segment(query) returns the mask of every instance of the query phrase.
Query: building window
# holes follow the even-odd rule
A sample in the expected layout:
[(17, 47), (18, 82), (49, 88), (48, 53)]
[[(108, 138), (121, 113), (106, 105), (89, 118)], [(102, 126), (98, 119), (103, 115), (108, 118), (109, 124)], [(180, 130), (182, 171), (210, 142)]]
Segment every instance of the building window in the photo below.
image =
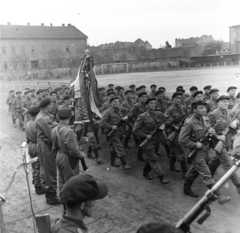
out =
[(42, 67), (45, 68), (46, 68), (46, 60), (42, 60)]
[(38, 68), (39, 67), (38, 62), (38, 60), (34, 61), (31, 61), (31, 68)]
[(25, 46), (22, 46), (21, 49), (21, 53), (24, 54), (25, 54), (26, 50), (25, 52)]
[(6, 71), (8, 69), (8, 65), (7, 62), (5, 62), (3, 63), (3, 67)]
[(12, 48), (12, 54), (16, 54), (16, 50), (14, 46)]
[(31, 54), (34, 55), (35, 53), (35, 47), (33, 45), (31, 48)]
[(2, 47), (2, 54), (5, 55), (6, 55), (6, 48), (4, 47)]
[(70, 50), (69, 45), (66, 45), (66, 52), (69, 53), (70, 53)]

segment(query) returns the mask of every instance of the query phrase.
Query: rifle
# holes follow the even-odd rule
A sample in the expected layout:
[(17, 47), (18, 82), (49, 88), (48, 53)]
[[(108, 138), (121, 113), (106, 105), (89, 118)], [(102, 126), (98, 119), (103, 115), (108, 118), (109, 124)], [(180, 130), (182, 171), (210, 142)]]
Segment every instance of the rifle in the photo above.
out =
[[(223, 132), (222, 135), (226, 136), (229, 132), (230, 130), (230, 125), (236, 118), (240, 112), (240, 110), (237, 112), (236, 113), (232, 119), (226, 127)], [(222, 141), (218, 141), (218, 142), (214, 149), (216, 152), (221, 153), (221, 152), (223, 145), (224, 142)]]
[(205, 210), (206, 210), (205, 214), (201, 217), (200, 217), (197, 222), (200, 226), (211, 214), (210, 204), (215, 201), (218, 197), (217, 198), (216, 193), (240, 167), (240, 158), (235, 157), (237, 158), (234, 159), (234, 164), (217, 183), (209, 190), (205, 193), (205, 194), (191, 210), (177, 223), (176, 223), (175, 227), (180, 229), (185, 233), (190, 233), (190, 226), (195, 219)]
[(186, 114), (178, 124), (178, 126), (177, 124), (178, 130), (175, 129), (168, 137), (168, 139), (171, 143), (172, 142), (177, 132), (180, 132), (180, 130), (183, 125), (185, 121), (192, 112), (191, 110), (190, 112)]
[[(171, 116), (170, 115), (162, 121), (157, 125), (156, 126), (150, 134), (152, 136), (156, 133), (159, 127), (168, 120)], [(141, 148), (143, 148), (148, 144), (149, 140), (149, 139), (146, 138), (140, 145)]]
[[(123, 121), (127, 119), (125, 119), (123, 118), (127, 116), (127, 115), (131, 110), (130, 108), (122, 117), (115, 125), (120, 126)], [(114, 134), (116, 130), (112, 129), (107, 135), (107, 137), (108, 139), (112, 137)]]

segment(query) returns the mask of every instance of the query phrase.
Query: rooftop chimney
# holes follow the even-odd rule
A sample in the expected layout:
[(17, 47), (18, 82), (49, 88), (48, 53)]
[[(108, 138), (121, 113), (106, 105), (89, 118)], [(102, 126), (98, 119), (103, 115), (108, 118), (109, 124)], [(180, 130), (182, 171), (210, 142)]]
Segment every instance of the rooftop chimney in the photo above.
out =
[(27, 23), (28, 26), (30, 26), (30, 23)]
[(41, 23), (41, 26), (44, 26), (44, 23)]
[(52, 23), (50, 23), (50, 26), (52, 26)]
[(63, 28), (65, 25), (66, 24), (62, 24)]
[(68, 24), (68, 26), (71, 26), (71, 24)]
[(9, 22), (7, 22), (7, 25), (10, 26), (12, 24)]

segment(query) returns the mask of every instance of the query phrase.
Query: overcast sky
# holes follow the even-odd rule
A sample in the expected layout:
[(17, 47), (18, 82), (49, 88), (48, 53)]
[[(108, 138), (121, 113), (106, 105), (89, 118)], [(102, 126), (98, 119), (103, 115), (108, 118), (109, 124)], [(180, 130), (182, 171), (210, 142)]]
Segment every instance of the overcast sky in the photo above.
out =
[(51, 22), (55, 26), (69, 23), (75, 26), (88, 36), (88, 41), (90, 45), (101, 45), (99, 44), (120, 41), (134, 41), (139, 38), (145, 41), (149, 41), (154, 48), (158, 48), (167, 41), (174, 46), (175, 38), (186, 38), (207, 35), (211, 35), (216, 39), (222, 39), (229, 42), (229, 26), (240, 24), (240, 0), (147, 0), (143, 1), (137, 0), (59, 0), (42, 0), (38, 1), (30, 0), (1, 0), (0, 24), (7, 24), (7, 22), (17, 25), (25, 25), (29, 22), (32, 25), (39, 25), (42, 23), (49, 26)]

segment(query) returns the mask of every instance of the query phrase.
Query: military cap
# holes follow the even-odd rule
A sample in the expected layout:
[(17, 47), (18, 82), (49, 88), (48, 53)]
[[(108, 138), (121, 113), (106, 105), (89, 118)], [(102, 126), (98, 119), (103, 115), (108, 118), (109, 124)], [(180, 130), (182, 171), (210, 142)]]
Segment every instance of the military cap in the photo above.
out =
[(153, 84), (150, 86), (150, 88), (154, 87), (158, 87), (154, 84)]
[(145, 85), (141, 85), (139, 88), (140, 91), (142, 88), (146, 88), (146, 86)]
[(111, 88), (106, 91), (108, 92), (113, 92), (115, 90)]
[(110, 94), (116, 95), (115, 92), (111, 91), (112, 92), (108, 92), (107, 95), (107, 96), (112, 95)]
[(100, 90), (98, 91), (105, 90), (105, 89), (106, 88), (102, 87), (98, 89)]
[(175, 89), (177, 90), (180, 89), (184, 89), (183, 86), (179, 86)]
[(196, 91), (193, 96), (194, 97), (195, 97), (199, 94), (202, 94), (203, 96), (203, 92), (201, 91)]
[(158, 91), (159, 90), (163, 90), (166, 91), (166, 88), (164, 87), (159, 87)]
[(29, 114), (33, 116), (37, 115), (40, 111), (41, 110), (40, 107), (36, 106), (32, 107), (25, 113), (28, 114)]
[(21, 91), (17, 91), (16, 94), (21, 93), (23, 93)]
[(214, 88), (210, 90), (209, 94), (211, 94), (215, 92), (219, 92), (220, 91), (216, 88)]
[(117, 90), (122, 86), (116, 86), (115, 89), (115, 90), (119, 91)]
[(137, 231), (137, 233), (183, 233), (183, 231), (170, 225), (158, 223), (147, 223), (149, 224), (142, 225)]
[(16, 92), (14, 90), (10, 90), (9, 93)]
[(146, 104), (147, 104), (152, 101), (156, 101), (156, 98), (148, 98), (145, 103)]
[(203, 106), (207, 105), (207, 103), (201, 100), (197, 100), (199, 101), (195, 101), (191, 103), (191, 108), (193, 108), (199, 105), (205, 105)]
[(61, 202), (66, 204), (70, 203), (72, 204), (77, 203), (81, 203), (92, 200), (96, 200), (104, 198), (108, 193), (108, 189), (106, 185), (100, 181), (98, 181), (92, 176), (88, 174), (84, 174), (80, 175), (77, 175), (70, 178), (63, 186), (60, 192), (60, 196)]
[(25, 95), (31, 92), (29, 91), (31, 90), (28, 90), (24, 92)]
[(180, 92), (175, 92), (174, 94), (173, 92), (172, 98), (174, 98), (178, 96), (179, 95), (183, 96), (181, 95), (184, 93)]
[(136, 87), (134, 86), (136, 85), (132, 84), (128, 87), (131, 88)]
[(42, 91), (40, 88), (36, 93), (37, 96), (39, 94), (43, 92)]
[(183, 89), (178, 89), (177, 92), (185, 93), (185, 90)]
[(35, 89), (32, 89), (31, 92), (35, 92)]
[(108, 87), (114, 86), (114, 84), (108, 84)]
[(119, 87), (117, 91), (119, 92), (120, 90), (124, 90), (124, 88), (123, 87)]
[(216, 101), (217, 103), (222, 100), (230, 100), (230, 97), (225, 95), (221, 95)]
[(190, 87), (190, 91), (198, 90), (199, 89), (195, 86), (191, 86), (193, 87)]
[(69, 90), (71, 89), (69, 87), (65, 87), (64, 90), (70, 89)]
[(51, 105), (51, 99), (50, 98), (46, 98), (42, 100), (41, 101), (39, 105), (40, 109), (41, 108), (47, 107), (50, 103)]
[(58, 110), (58, 114), (59, 118), (68, 118), (72, 115), (71, 110), (70, 108), (63, 108), (65, 107), (61, 108)]
[(162, 89), (158, 90), (155, 94), (156, 97), (158, 94), (163, 94), (165, 92), (163, 91), (165, 90)]
[(50, 91), (50, 96), (52, 96), (52, 94), (56, 94), (57, 96), (57, 92), (56, 91), (52, 91), (51, 93)]
[(236, 96), (236, 98), (240, 98), (240, 91)]
[(203, 88), (204, 90), (207, 89), (211, 89), (212, 86), (210, 85), (208, 85)]
[(109, 101), (110, 103), (115, 100), (118, 99), (119, 99), (119, 98), (115, 96), (116, 97), (112, 97)]
[(229, 88), (228, 86), (227, 92), (228, 92), (233, 89), (237, 89), (238, 88), (234, 86), (230, 86)]
[(28, 91), (26, 90), (30, 91), (30, 89), (29, 88), (25, 88), (25, 91)]
[(61, 88), (55, 88), (54, 91), (56, 91), (56, 92), (61, 90), (59, 89)]
[(125, 94), (132, 93), (132, 91), (130, 90), (126, 90), (124, 94), (127, 95)]
[(138, 88), (137, 86), (136, 91), (139, 91), (139, 87)]
[(140, 97), (144, 95), (148, 95), (147, 94), (146, 92), (142, 92), (138, 94), (138, 97)]

